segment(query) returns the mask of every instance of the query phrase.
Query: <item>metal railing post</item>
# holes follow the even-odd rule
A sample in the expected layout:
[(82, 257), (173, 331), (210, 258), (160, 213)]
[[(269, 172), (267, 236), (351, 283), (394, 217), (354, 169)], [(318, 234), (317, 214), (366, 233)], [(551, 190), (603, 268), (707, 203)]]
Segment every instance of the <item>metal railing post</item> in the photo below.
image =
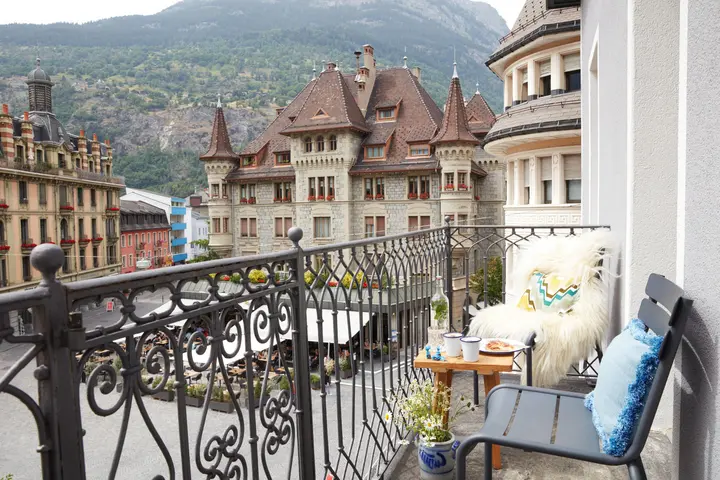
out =
[(292, 295), (294, 312), (292, 329), (293, 347), (293, 360), (295, 371), (296, 403), (296, 419), (298, 431), (297, 439), (298, 443), (298, 460), (300, 479), (305, 480), (315, 480), (315, 459), (311, 396), (309, 355), (308, 346), (307, 323), (307, 311), (305, 291), (304, 268), (304, 253), (300, 243), (304, 232), (298, 227), (292, 227), (288, 232), (288, 236), (297, 252), (297, 256), (291, 266), (298, 283), (296, 294)]
[(446, 252), (445, 293), (448, 298), (448, 326), (451, 331), (455, 330), (454, 326), (453, 303), (453, 273), (452, 250), (452, 243), (450, 217), (446, 215), (445, 220), (445, 246)]
[(50, 479), (64, 479), (81, 480), (85, 478), (85, 470), (79, 392), (76, 382), (74, 359), (71, 347), (77, 344), (78, 335), (84, 335), (81, 318), (70, 318), (65, 288), (56, 278), (56, 273), (64, 264), (64, 253), (58, 245), (44, 244), (33, 249), (31, 256), (31, 263), (43, 276), (38, 288), (46, 288), (50, 294), (43, 307), (33, 309), (33, 320), (35, 331), (45, 337), (45, 349), (37, 355), (37, 367), (33, 373), (38, 382), (38, 403), (43, 413), (52, 443), (50, 446), (52, 462)]

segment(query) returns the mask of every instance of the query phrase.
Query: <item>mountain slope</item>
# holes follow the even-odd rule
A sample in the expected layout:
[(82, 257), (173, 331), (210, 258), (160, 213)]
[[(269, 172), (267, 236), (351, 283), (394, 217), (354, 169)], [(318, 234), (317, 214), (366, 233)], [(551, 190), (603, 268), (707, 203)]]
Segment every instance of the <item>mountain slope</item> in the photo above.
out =
[[(498, 108), (501, 102), (501, 82), (482, 64), (507, 28), (493, 7), (469, 0), (254, 0), (185, 0), (155, 15), (119, 17), (86, 24), (18, 25), (0, 26), (0, 102), (9, 103), (15, 115), (27, 108), (24, 78), (39, 53), (45, 69), (55, 80), (54, 103), (57, 115), (74, 132), (81, 128), (112, 140), (118, 160), (117, 170), (132, 179), (137, 160), (139, 148), (168, 153), (187, 152), (177, 156), (184, 162), (207, 146), (212, 119), (210, 106), (219, 92), (226, 106), (231, 137), (238, 147), (260, 132), (271, 117), (275, 106), (287, 104), (312, 76), (313, 66), (321, 70), (323, 61), (335, 60), (346, 73), (355, 69), (354, 51), (367, 42), (374, 45), (379, 68), (402, 64), (404, 54), (409, 57), (408, 65), (423, 67), (423, 83), (440, 107), (444, 102), (455, 50), (466, 94), (472, 94), (476, 80), (491, 105)], [(145, 175), (141, 188), (162, 188), (178, 195), (185, 193), (160, 177), (154, 185)], [(195, 168), (181, 168), (194, 177)], [(186, 182), (204, 182), (201, 175)]]

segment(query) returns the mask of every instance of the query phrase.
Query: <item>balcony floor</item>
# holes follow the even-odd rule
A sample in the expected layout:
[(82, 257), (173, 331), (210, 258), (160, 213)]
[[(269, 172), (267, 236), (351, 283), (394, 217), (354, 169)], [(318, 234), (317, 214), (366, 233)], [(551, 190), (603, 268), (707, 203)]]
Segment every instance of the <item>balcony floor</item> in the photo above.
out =
[[(628, 479), (626, 466), (612, 467), (536, 453), (528, 453), (518, 449), (502, 447), (502, 470), (494, 471), (493, 479), (520, 480), (550, 479), (555, 480), (587, 478), (595, 480), (610, 479)], [(652, 431), (644, 450), (643, 460), (648, 478), (665, 478), (671, 469), (672, 444), (664, 434)], [(412, 443), (403, 453), (399, 454), (385, 478), (396, 480), (417, 480), (420, 474), (417, 459), (417, 449)], [(453, 430), (456, 436), (465, 437), (477, 432), (482, 427), (484, 419), (484, 405), (482, 407), (460, 417)], [(481, 444), (468, 456), (468, 480), (479, 480), (483, 478), (484, 456)], [(453, 381), (454, 395), (472, 395), (472, 374), (468, 372), (456, 372)], [(583, 379), (569, 379), (562, 382), (557, 388), (570, 391), (587, 392), (591, 389)], [(502, 375), (501, 383), (519, 383), (519, 375)], [(484, 400), (481, 380), (480, 387), (480, 401), (482, 406)]]

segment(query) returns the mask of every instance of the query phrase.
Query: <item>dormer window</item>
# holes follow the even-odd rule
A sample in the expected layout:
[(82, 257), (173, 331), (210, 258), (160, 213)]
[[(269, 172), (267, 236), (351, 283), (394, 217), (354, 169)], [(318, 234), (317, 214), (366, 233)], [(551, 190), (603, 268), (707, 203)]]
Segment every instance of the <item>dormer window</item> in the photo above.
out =
[(323, 136), (318, 136), (316, 139), (316, 149), (319, 153), (320, 152), (324, 151), (325, 147), (325, 143), (324, 138)]
[(255, 160), (254, 156), (246, 156), (242, 157), (242, 166), (245, 167), (250, 167), (255, 165)]
[(379, 146), (369, 146), (365, 147), (365, 157), (368, 159), (381, 159), (385, 158), (385, 147), (381, 145)]
[(290, 152), (282, 152), (276, 154), (276, 164), (281, 165), (285, 165), (290, 164), (291, 159), (290, 154)]
[(391, 121), (395, 120), (396, 116), (396, 110), (395, 106), (390, 108), (383, 108), (377, 110), (377, 121)]
[(311, 138), (310, 137), (306, 137), (304, 140), (304, 149), (305, 153), (311, 153), (313, 148), (313, 143)]
[(329, 116), (321, 107), (315, 114), (312, 118), (313, 119), (328, 118)]
[(409, 145), (409, 157), (426, 157), (430, 156), (430, 146), (426, 144), (420, 145)]

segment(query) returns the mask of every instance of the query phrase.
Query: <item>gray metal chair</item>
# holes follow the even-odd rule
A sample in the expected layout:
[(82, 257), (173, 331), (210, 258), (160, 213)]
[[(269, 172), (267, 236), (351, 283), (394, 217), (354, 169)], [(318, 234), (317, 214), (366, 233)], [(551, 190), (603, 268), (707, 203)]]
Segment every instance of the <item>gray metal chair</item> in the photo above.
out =
[(486, 397), (485, 423), (479, 433), (464, 440), (458, 448), (456, 458), (457, 480), (466, 480), (466, 457), (478, 443), (485, 443), (485, 480), (492, 479), (492, 445), (505, 446), (608, 465), (627, 465), (629, 478), (633, 480), (646, 480), (646, 476), (641, 456), (679, 345), (683, 334), (692, 302), (677, 285), (657, 274), (651, 274), (648, 280), (645, 292), (649, 298), (643, 299), (637, 317), (653, 332), (664, 337), (660, 352), (660, 362), (643, 411), (627, 452), (621, 457), (610, 456), (601, 451), (599, 438), (592, 422), (591, 414), (584, 405), (584, 395), (564, 391), (512, 385), (498, 385)]

